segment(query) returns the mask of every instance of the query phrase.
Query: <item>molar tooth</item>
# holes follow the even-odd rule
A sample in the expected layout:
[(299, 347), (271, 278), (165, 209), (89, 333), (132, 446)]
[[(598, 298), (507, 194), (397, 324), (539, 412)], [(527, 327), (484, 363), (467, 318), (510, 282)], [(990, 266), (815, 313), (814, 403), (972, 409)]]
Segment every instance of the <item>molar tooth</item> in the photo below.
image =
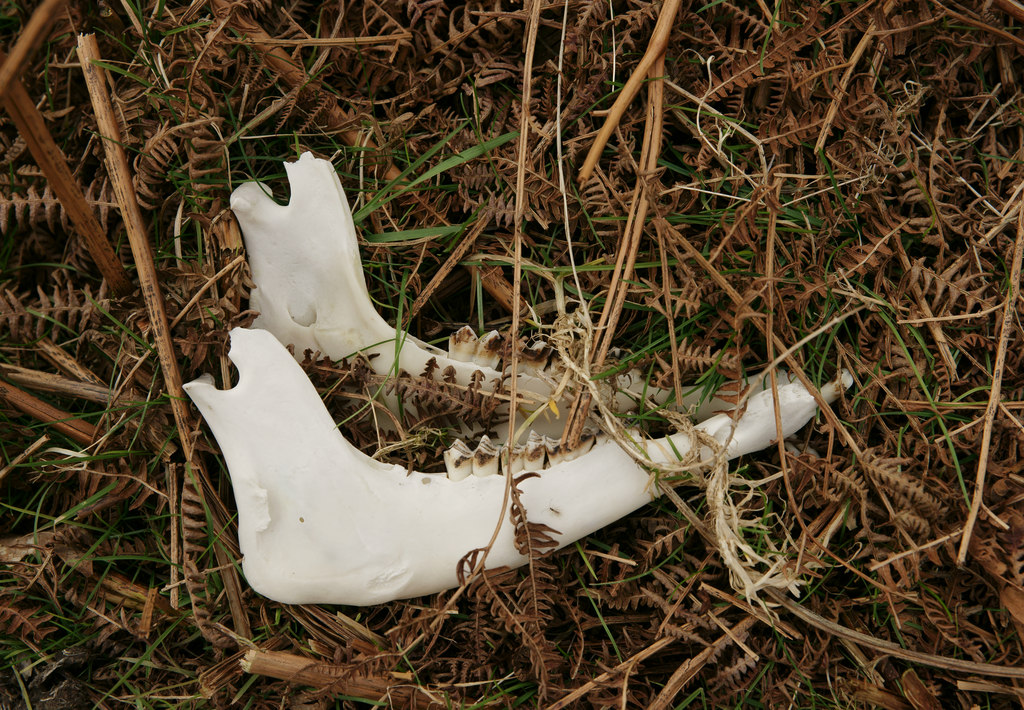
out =
[(541, 437), (536, 431), (531, 431), (527, 442), (523, 448), (522, 461), (522, 471), (535, 472), (543, 470), (545, 466), (545, 437)]
[(448, 348), (450, 358), (457, 361), (468, 362), (473, 360), (478, 348), (478, 340), (475, 331), (468, 325), (461, 328), (450, 335)]
[(547, 455), (547, 467), (551, 467), (570, 459), (566, 458), (570, 454), (558, 439), (545, 436), (543, 439), (545, 448)]
[(542, 341), (538, 340), (523, 348), (520, 353), (520, 363), (525, 369), (537, 372), (543, 372), (547, 366), (551, 356), (552, 348)]
[(495, 329), (482, 336), (478, 341), (474, 358), (473, 359), (477, 364), (495, 369), (499, 366), (501, 358), (502, 341), (502, 337)]
[(594, 445), (596, 438), (593, 433), (584, 432), (581, 436), (579, 445), (575, 448), (570, 450), (560, 446), (560, 457), (559, 462), (572, 461), (582, 456), (590, 451)]
[(443, 455), (447, 471), (447, 475), (450, 480), (457, 481), (463, 480), (473, 472), (473, 466), (474, 454), (461, 439), (457, 439), (451, 448), (445, 451)]
[(481, 440), (472, 458), (472, 474), (479, 477), (494, 475), (498, 474), (499, 466), (499, 457), (500, 451), (498, 447), (494, 446), (485, 434)]
[(506, 465), (506, 454), (508, 446), (507, 444), (502, 447), (501, 454), (502, 469), (510, 475), (517, 475), (523, 471), (525, 462), (525, 453), (526, 449), (525, 445), (518, 444), (513, 447)]

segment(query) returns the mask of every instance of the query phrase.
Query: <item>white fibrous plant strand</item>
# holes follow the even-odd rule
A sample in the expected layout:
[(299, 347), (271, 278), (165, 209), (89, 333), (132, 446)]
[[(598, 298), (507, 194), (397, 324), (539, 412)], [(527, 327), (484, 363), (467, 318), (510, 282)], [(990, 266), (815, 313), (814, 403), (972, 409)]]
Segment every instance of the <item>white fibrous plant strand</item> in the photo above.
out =
[[(726, 465), (730, 457), (722, 441), (746, 436), (751, 430), (743, 429), (742, 418), (725, 422), (728, 433), (717, 437), (683, 417), (664, 412), (679, 432), (672, 439), (687, 438), (687, 448), (681, 448), (678, 458), (655, 463), (647, 455), (647, 446), (638, 442), (639, 431), (626, 431), (608, 399), (607, 390), (602, 390), (592, 377), (588, 348), (593, 339), (593, 327), (585, 315), (572, 314), (561, 318), (554, 326), (550, 341), (564, 367), (573, 373), (576, 382), (590, 390), (592, 400), (602, 418), (604, 431), (641, 465), (647, 466), (653, 479), (672, 474), (685, 474), (704, 491), (718, 550), (729, 573), (733, 588), (754, 604), (760, 602), (760, 591), (766, 589), (784, 589), (794, 594), (798, 592), (800, 581), (787, 544), (766, 554), (758, 553), (745, 539), (743, 530), (759, 534), (768, 532), (762, 520), (742, 517), (757, 488), (773, 480), (776, 475), (755, 481), (741, 477)], [(844, 371), (836, 383), (844, 390), (852, 384), (852, 378)], [(839, 393), (834, 384), (822, 391), (828, 402)], [(747, 489), (740, 502), (735, 501), (734, 491)], [(794, 386), (786, 377), (778, 377), (785, 388)], [(761, 535), (771, 545), (772, 535)], [(750, 388), (747, 397), (759, 390)], [(745, 400), (735, 407), (742, 410)], [(651, 480), (652, 488), (661, 483)]]
[[(795, 588), (779, 551), (760, 556), (743, 538), (739, 530), (757, 522), (741, 519), (745, 501), (735, 502), (726, 460), (762, 449), (802, 428), (817, 412), (816, 398), (799, 383), (787, 382), (774, 393), (753, 388), (745, 406), (732, 414), (708, 412), (732, 407), (719, 399), (696, 410), (703, 421), (694, 426), (670, 411), (667, 416), (681, 425), (679, 433), (653, 441), (621, 428), (618, 414), (638, 398), (593, 381), (586, 366), (591, 325), (580, 313), (559, 318), (549, 343), (520, 356), (529, 367), (517, 374), (519, 390), (543, 410), (568, 378), (591, 390), (603, 432), (584, 436), (580, 447), (570, 450), (535, 428), (523, 444), (512, 446), (483, 436), (475, 448), (458, 439), (444, 455), (446, 475), (421, 473), (374, 460), (354, 448), (337, 429), (313, 385), (284, 345), (339, 357), (362, 353), (379, 374), (442, 372), (447, 380), (500, 382), (499, 335), (460, 330), (449, 339), (448, 353), (395, 331), (375, 311), (366, 291), (352, 217), (332, 166), (307, 154), (287, 167), (293, 191), (289, 205), (276, 205), (255, 182), (240, 187), (231, 198), (243, 230), (255, 282), (252, 303), (261, 313), (254, 330), (234, 329), (230, 356), (240, 375), (235, 388), (218, 391), (208, 376), (185, 386), (216, 437), (228, 465), (239, 513), (239, 539), (247, 580), (260, 593), (284, 603), (374, 604), (437, 592), (458, 585), (457, 568), (468, 553), (489, 543), (502, 507), (507, 475), (514, 477), (529, 521), (547, 527), (557, 548), (567, 545), (648, 503), (658, 493), (649, 472), (690, 473), (706, 490), (722, 554), (737, 589), (753, 600), (765, 586)], [(517, 566), (527, 561), (517, 549), (512, 521), (505, 519), (488, 553), (488, 566)], [(825, 401), (833, 401), (850, 382), (846, 373), (820, 391)], [(642, 378), (630, 376), (617, 382), (644, 392)], [(775, 427), (775, 396), (782, 415), (781, 432)], [(552, 345), (558, 357), (546, 362)]]

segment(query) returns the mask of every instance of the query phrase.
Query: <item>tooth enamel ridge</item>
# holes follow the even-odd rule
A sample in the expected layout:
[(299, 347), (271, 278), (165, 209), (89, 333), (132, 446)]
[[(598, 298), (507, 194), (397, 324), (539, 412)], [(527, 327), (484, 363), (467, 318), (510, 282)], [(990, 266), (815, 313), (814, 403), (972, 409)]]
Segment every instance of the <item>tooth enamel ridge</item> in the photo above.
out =
[[(445, 455), (449, 477), (417, 472), (371, 459), (352, 446), (338, 430), (311, 382), (289, 352), (267, 330), (233, 329), (229, 356), (238, 369), (238, 384), (230, 390), (217, 390), (206, 377), (186, 384), (186, 391), (202, 412), (226, 459), (237, 503), (239, 539), (246, 578), (258, 593), (284, 603), (328, 603), (368, 605), (433, 593), (457, 586), (456, 567), (467, 551), (487, 545), (501, 514), (506, 478), (494, 472), (500, 450), (489, 441), (474, 451), (458, 440)], [(541, 473), (520, 483), (521, 499), (531, 522), (549, 526), (559, 547), (566, 545), (626, 515), (652, 500), (649, 473), (611, 440), (594, 442), (588, 453), (544, 467), (552, 443), (534, 432), (522, 448), (523, 469)], [(771, 392), (752, 395), (738, 422), (719, 414), (696, 427), (717, 439), (731, 458), (766, 447), (776, 438), (776, 427)], [(814, 397), (798, 383), (778, 388), (783, 437), (798, 431), (817, 412)], [(487, 560), (488, 567), (517, 566), (527, 561), (516, 550), (507, 510)], [(642, 444), (652, 464), (670, 462), (689, 451), (690, 437), (681, 434)], [(821, 394), (829, 402), (851, 381), (845, 373), (840, 382), (823, 387)], [(457, 481), (452, 469), (465, 475)]]

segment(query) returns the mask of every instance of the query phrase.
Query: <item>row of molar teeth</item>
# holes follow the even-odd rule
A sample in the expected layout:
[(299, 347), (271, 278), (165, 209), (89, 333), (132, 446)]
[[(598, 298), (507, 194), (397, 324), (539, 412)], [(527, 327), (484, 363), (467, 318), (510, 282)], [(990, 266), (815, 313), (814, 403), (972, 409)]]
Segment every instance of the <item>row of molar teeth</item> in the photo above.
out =
[(509, 467), (512, 475), (528, 472), (538, 472), (561, 463), (574, 460), (590, 451), (597, 439), (593, 433), (584, 433), (578, 447), (569, 449), (554, 438), (542, 436), (532, 430), (526, 443), (514, 446), (509, 458), (507, 445), (496, 446), (485, 434), (475, 450), (471, 450), (462, 440), (458, 440), (443, 454), (449, 480), (460, 481), (472, 475), (482, 477), (495, 475)]
[[(467, 325), (452, 333), (449, 338), (449, 355), (451, 359), (464, 362), (472, 362), (495, 369), (500, 365), (505, 345), (503, 336), (493, 330), (478, 338), (473, 328)], [(541, 340), (537, 340), (520, 349), (519, 364), (526, 370), (538, 373), (548, 370), (552, 352), (552, 348)]]
[[(496, 370), (500, 367), (504, 346), (504, 339), (497, 330), (493, 330), (478, 338), (473, 328), (467, 324), (449, 336), (449, 357), (454, 360), (473, 363)], [(564, 370), (561, 360), (552, 357), (553, 349), (542, 340), (536, 340), (521, 349), (519, 356), (519, 364), (524, 371), (552, 378), (559, 378)], [(646, 378), (640, 370), (634, 368), (618, 375), (612, 382), (617, 388), (629, 391), (643, 391)], [(608, 352), (620, 358), (626, 355), (624, 350), (614, 348)]]

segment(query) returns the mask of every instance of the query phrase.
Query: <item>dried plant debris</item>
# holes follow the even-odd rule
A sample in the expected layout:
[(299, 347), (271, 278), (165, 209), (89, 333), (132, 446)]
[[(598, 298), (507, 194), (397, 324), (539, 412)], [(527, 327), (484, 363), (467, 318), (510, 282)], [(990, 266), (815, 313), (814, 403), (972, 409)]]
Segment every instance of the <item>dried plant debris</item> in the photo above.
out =
[[(463, 326), (527, 344), (548, 338), (560, 311), (597, 320), (622, 283), (624, 302), (603, 364), (581, 349), (596, 376), (639, 370), (649, 386), (672, 390), (697, 378), (707, 396), (774, 362), (819, 386), (845, 367), (857, 383), (814, 427), (734, 469), (731, 512), (751, 553), (772, 557), (805, 582), (800, 595), (752, 605), (735, 590), (701, 489), (679, 480), (674, 494), (552, 555), (513, 487), (508, 501), (530, 565), (473, 576), (474, 558), (464, 559), (465, 586), (439, 595), (363, 608), (281, 605), (253, 594), (240, 576), (233, 503), (219, 450), (194, 413), (190, 426), (176, 428), (141, 292), (120, 298), (109, 287), (13, 122), (0, 112), (0, 361), (0, 581), (0, 706), (45, 708), (145, 706), (361, 707), (363, 699), (394, 707), (687, 707), (694, 706), (937, 707), (1010, 706), (1022, 693), (1024, 606), (1024, 346), (1015, 262), (1024, 236), (1024, 16), (1018, 2), (679, 3), (663, 62), (620, 118), (590, 180), (575, 179), (605, 115), (648, 47), (663, 3), (377, 1), (369, 3), (235, 1), (71, 2), (60, 11), (20, 77), (120, 259), (137, 278), (75, 49), (77, 32), (96, 33), (151, 241), (184, 380), (211, 371), (222, 388), (233, 384), (226, 332), (253, 324), (250, 271), (227, 198), (240, 181), (258, 179), (287, 195), (283, 164), (306, 150), (331, 161), (352, 201), (369, 293), (383, 318), (440, 347)], [(499, 424), (495, 400), (417, 371), (390, 382), (359, 358), (331, 361), (311, 351), (303, 365), (350, 441), (384, 460), (419, 470), (452, 446), (464, 422), (489, 435)], [(21, 392), (97, 429), (97, 440), (85, 448), (36, 415)], [(39, 3), (6, 3), (0, 10), (0, 44), (9, 53)], [(643, 407), (621, 424), (659, 437), (677, 424), (664, 410)], [(648, 115), (663, 121), (657, 168), (640, 170)], [(521, 237), (522, 328), (511, 334), (516, 239)], [(630, 216), (641, 185), (649, 202), (634, 252)], [(518, 225), (516, 187), (520, 172), (526, 197)]]

